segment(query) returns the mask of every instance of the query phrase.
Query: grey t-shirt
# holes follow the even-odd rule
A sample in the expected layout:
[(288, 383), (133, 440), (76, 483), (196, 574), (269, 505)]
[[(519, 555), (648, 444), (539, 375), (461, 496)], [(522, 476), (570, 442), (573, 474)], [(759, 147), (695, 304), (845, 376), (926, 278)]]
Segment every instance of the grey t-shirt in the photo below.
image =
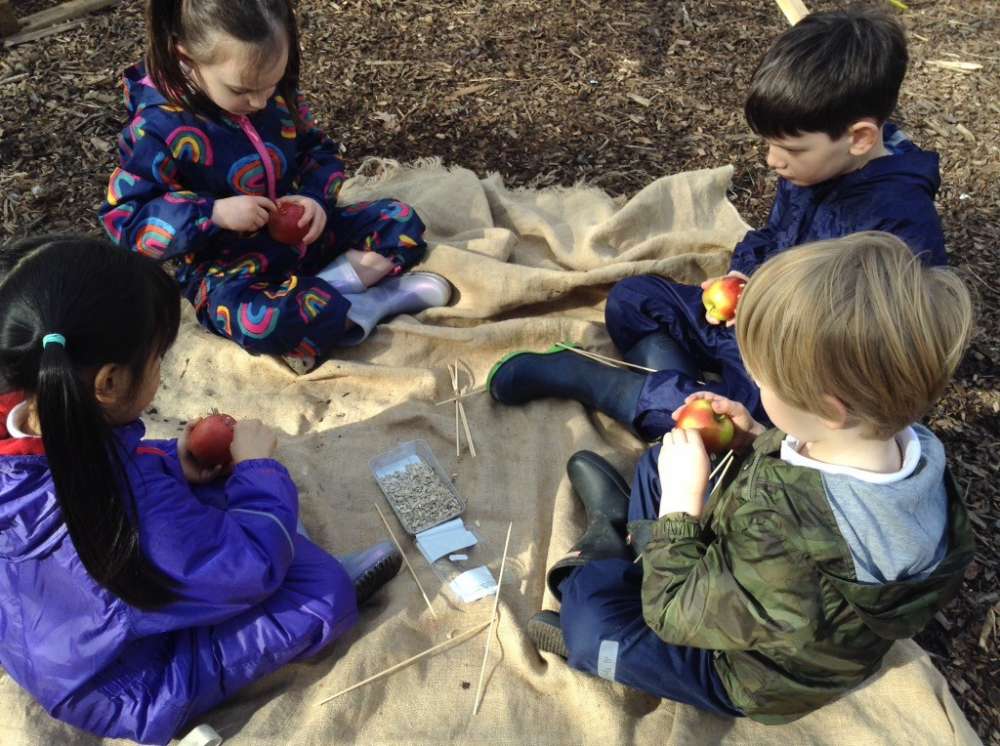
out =
[(877, 584), (908, 579), (919, 579), (930, 575), (947, 553), (947, 494), (944, 481), (945, 455), (941, 442), (923, 426), (915, 425), (895, 436), (903, 457), (902, 469), (890, 475), (828, 464), (810, 459), (797, 453), (801, 444), (789, 435), (783, 442), (781, 456), (786, 462), (819, 470), (833, 514), (852, 554), (858, 581)]

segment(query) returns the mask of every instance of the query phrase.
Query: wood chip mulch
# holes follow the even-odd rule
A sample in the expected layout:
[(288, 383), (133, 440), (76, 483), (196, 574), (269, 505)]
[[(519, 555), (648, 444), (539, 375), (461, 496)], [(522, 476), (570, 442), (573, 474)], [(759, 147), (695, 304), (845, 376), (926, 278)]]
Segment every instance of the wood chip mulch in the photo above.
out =
[[(346, 146), (354, 165), (370, 154), (408, 160), (433, 155), (483, 174), (498, 170), (511, 184), (540, 187), (587, 181), (615, 194), (631, 195), (660, 175), (732, 163), (737, 168), (730, 197), (749, 223), (763, 223), (775, 190), (763, 160), (763, 148), (742, 120), (742, 97), (752, 69), (772, 37), (787, 27), (775, 4), (764, 0), (625, 0), (531, 0), (423, 2), (419, 0), (301, 0), (297, 4), (304, 44), (304, 86), (319, 122)], [(1000, 746), (1000, 489), (1000, 386), (1000, 306), (996, 273), (1000, 256), (1000, 5), (993, 0), (906, 0), (910, 10), (899, 14), (910, 33), (911, 66), (900, 100), (899, 121), (918, 144), (941, 153), (943, 182), (939, 203), (953, 261), (978, 295), (978, 332), (958, 376), (928, 421), (946, 443), (955, 475), (966, 494), (978, 540), (978, 553), (959, 595), (918, 638), (948, 679), (956, 698), (985, 743)], [(124, 0), (119, 6), (90, 16), (77, 28), (0, 52), (0, 240), (56, 230), (97, 231), (96, 213), (114, 162), (114, 141), (125, 117), (119, 89), (120, 71), (142, 55), (141, 2)], [(55, 4), (52, 0), (13, 0), (21, 16)], [(939, 60), (977, 63), (981, 68), (965, 72), (940, 67)], [(833, 8), (842, 3), (806, 2), (813, 9)]]

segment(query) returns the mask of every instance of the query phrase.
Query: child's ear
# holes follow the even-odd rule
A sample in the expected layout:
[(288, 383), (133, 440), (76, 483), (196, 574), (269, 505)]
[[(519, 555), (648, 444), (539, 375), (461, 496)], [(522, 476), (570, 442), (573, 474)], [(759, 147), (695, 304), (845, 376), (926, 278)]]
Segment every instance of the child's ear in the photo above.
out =
[(850, 425), (850, 416), (846, 407), (843, 402), (836, 397), (829, 395), (823, 395), (822, 399), (825, 406), (832, 414), (832, 416), (821, 418), (823, 425), (831, 430), (838, 430), (846, 428)]
[(849, 128), (848, 135), (850, 139), (849, 151), (852, 156), (862, 156), (866, 155), (882, 143), (882, 128), (874, 119), (866, 118), (853, 123)]
[(194, 64), (191, 57), (186, 48), (181, 42), (174, 42), (174, 49), (178, 62), (180, 68), (185, 75), (189, 75), (194, 67)]
[(126, 367), (116, 363), (107, 363), (99, 368), (94, 379), (94, 396), (103, 409), (113, 409), (119, 406), (128, 397), (131, 379), (130, 373)]

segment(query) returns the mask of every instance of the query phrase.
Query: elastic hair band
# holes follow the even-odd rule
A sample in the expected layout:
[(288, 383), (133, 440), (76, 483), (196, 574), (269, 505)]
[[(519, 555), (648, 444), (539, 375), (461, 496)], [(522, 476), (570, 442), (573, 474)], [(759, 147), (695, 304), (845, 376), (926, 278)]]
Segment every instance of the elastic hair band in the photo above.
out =
[(45, 334), (42, 340), (42, 345), (43, 349), (51, 344), (55, 344), (65, 348), (66, 344), (66, 339), (62, 334), (56, 333)]

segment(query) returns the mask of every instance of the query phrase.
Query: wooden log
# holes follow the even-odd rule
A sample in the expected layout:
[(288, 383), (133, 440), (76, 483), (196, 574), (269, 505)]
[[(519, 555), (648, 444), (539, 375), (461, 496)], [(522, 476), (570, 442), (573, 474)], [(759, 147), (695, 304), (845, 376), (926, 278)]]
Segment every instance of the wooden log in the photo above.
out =
[(53, 26), (15, 34), (3, 39), (3, 43), (4, 47), (12, 47), (20, 44), (27, 43), (51, 36), (56, 35), (80, 26), (86, 22), (86, 19), (76, 19)]
[(115, 4), (118, 0), (70, 0), (54, 7), (43, 10), (27, 16), (21, 20), (21, 31), (26, 32), (33, 31), (74, 19), (87, 13)]
[(810, 13), (802, 0), (775, 0), (788, 21), (793, 26)]
[(5, 37), (20, 31), (20, 24), (9, 0), (0, 0), (0, 37)]

